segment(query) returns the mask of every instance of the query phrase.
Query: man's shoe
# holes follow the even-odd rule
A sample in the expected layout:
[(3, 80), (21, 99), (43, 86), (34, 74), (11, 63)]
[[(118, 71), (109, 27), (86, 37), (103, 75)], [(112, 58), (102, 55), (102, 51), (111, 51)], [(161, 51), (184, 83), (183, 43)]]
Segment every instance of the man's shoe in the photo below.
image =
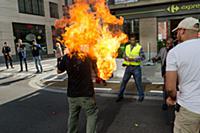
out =
[(140, 102), (142, 102), (144, 99), (144, 97), (139, 97), (138, 100)]
[(37, 74), (41, 72), (39, 71), (34, 72)]
[(116, 100), (116, 102), (120, 102), (123, 98), (123, 96), (119, 96)]

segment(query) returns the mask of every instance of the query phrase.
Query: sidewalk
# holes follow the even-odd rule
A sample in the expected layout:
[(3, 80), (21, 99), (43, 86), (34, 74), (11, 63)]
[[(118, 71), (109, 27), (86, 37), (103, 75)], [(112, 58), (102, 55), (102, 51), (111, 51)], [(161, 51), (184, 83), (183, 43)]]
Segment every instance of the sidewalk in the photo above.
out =
[(38, 81), (39, 83), (40, 79), (38, 79), (38, 76), (45, 77), (46, 74), (49, 73), (50, 73), (55, 69), (56, 59), (48, 59), (46, 60), (42, 60), (43, 72), (44, 73), (37, 74), (35, 73), (36, 71), (35, 65), (33, 61), (28, 61), (28, 72), (24, 71), (23, 72), (19, 72), (20, 68), (19, 62), (15, 62), (14, 65), (14, 69), (6, 69), (6, 66), (4, 64), (0, 64), (0, 85), (5, 83), (8, 82), (18, 81), (20, 79), (26, 79), (28, 77), (32, 77), (30, 78), (35, 77)]
[[(155, 64), (152, 66), (142, 66), (142, 75), (143, 81), (142, 81), (143, 83), (156, 84), (163, 84), (163, 78), (161, 76), (160, 68), (160, 64)], [(121, 80), (123, 76), (125, 69), (126, 68), (121, 66), (123, 65), (121, 65), (123, 61), (123, 59), (118, 59), (116, 60), (117, 64), (117, 70), (115, 70), (113, 74), (114, 76), (107, 81), (109, 83), (120, 83)], [(65, 81), (63, 80), (67, 79), (67, 75), (63, 74), (59, 75), (58, 76), (56, 72), (53, 72), (52, 75), (51, 75), (47, 77), (47, 76), (40, 80), (43, 80), (44, 82), (57, 81)], [(130, 80), (134, 82), (134, 80), (132, 79)]]
[[(0, 76), (1, 82), (4, 82), (4, 79), (11, 77), (13, 79), (11, 80), (16, 80), (20, 78), (24, 79), (27, 77), (31, 77), (30, 83), (32, 87), (39, 88), (47, 88), (56, 91), (61, 91), (66, 92), (67, 81), (68, 77), (66, 73), (61, 74), (57, 74), (56, 67), (55, 68), (56, 60), (55, 58), (53, 59), (42, 60), (42, 64), (44, 69), (44, 72), (40, 74), (35, 74), (36, 68), (35, 70), (35, 65), (33, 61), (29, 61), (28, 65), (29, 71), (27, 72), (18, 73), (19, 69), (19, 64), (15, 64), (13, 69), (5, 69), (5, 66), (0, 66), (0, 71), (1, 75)], [(157, 95), (161, 96), (162, 94), (162, 88), (163, 80), (161, 76), (160, 69), (160, 64), (156, 64), (152, 66), (142, 66), (142, 71), (143, 85), (146, 95)], [(126, 68), (121, 66), (123, 59), (117, 59), (117, 69), (118, 70), (114, 71), (114, 75), (111, 79), (107, 80), (107, 84), (105, 87), (102, 83), (100, 84), (96, 84), (94, 80), (94, 84), (96, 92), (101, 93), (115, 94), (118, 93), (120, 87), (120, 83), (122, 79), (125, 69)], [(134, 80), (135, 79), (131, 78), (127, 86), (126, 93), (128, 95), (132, 95), (137, 93), (134, 83)]]

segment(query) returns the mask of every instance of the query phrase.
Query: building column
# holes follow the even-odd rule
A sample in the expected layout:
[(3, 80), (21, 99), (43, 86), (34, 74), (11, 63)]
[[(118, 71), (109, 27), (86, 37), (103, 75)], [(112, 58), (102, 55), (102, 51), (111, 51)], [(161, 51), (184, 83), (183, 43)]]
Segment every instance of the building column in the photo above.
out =
[(143, 47), (146, 57), (146, 59), (153, 57), (157, 52), (157, 18), (143, 18), (139, 20), (139, 30), (140, 34), (139, 32), (140, 43)]
[[(12, 23), (8, 22), (0, 22), (0, 46), (2, 47), (0, 47), (1, 49), (4, 44), (4, 42), (7, 42), (8, 46), (12, 47), (11, 48), (11, 54), (14, 55), (16, 54), (14, 39), (15, 39), (13, 35)], [(0, 53), (0, 57), (2, 55), (1, 51)]]
[(46, 35), (47, 51), (48, 56), (49, 54), (53, 54), (53, 45), (52, 36), (52, 32), (51, 25), (45, 25)]

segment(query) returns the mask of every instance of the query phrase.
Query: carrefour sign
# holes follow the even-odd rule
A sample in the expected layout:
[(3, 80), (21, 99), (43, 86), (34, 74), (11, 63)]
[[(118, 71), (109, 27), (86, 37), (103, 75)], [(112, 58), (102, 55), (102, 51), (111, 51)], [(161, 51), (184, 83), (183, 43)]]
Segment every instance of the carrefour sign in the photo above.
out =
[(167, 9), (168, 12), (172, 13), (176, 13), (180, 11), (189, 10), (187, 11), (195, 9), (200, 9), (200, 4), (190, 4), (188, 5), (170, 5)]

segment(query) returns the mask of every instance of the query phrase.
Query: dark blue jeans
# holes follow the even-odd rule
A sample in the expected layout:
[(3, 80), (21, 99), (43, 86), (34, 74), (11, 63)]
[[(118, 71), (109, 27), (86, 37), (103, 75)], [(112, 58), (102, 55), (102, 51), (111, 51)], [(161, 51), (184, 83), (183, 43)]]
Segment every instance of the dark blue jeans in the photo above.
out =
[(127, 66), (125, 70), (125, 71), (121, 84), (119, 94), (118, 96), (120, 97), (121, 95), (122, 97), (125, 90), (127, 84), (132, 75), (133, 75), (133, 77), (135, 81), (136, 86), (138, 93), (139, 97), (144, 97), (144, 91), (142, 85), (142, 78), (141, 67), (139, 66)]

